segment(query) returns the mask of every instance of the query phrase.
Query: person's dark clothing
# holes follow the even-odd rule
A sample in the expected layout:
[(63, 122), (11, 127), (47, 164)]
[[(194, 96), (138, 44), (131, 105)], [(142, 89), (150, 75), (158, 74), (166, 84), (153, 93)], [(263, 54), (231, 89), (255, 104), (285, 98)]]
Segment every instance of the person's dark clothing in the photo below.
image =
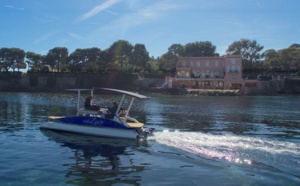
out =
[(88, 99), (87, 97), (84, 104), (84, 108), (88, 110), (98, 111), (100, 108), (99, 106), (95, 105), (91, 105), (91, 103), (92, 97), (88, 97)]

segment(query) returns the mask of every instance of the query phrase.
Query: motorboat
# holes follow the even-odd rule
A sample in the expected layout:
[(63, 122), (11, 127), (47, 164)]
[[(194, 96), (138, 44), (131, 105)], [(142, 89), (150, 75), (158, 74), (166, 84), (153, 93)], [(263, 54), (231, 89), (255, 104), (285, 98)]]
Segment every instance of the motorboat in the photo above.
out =
[[(93, 88), (91, 89), (67, 89), (70, 91), (77, 91), (77, 114), (73, 116), (49, 116), (49, 121), (41, 124), (40, 128), (44, 129), (67, 132), (79, 134), (114, 138), (131, 139), (146, 139), (149, 134), (155, 129), (146, 127), (140, 122), (136, 119), (129, 116), (129, 113), (132, 106), (135, 98), (140, 99), (148, 99), (149, 97), (136, 93), (128, 91), (116, 89), (106, 88)], [(110, 109), (106, 108), (102, 108), (90, 110), (91, 109), (81, 108), (80, 101), (82, 92), (89, 91), (92, 98), (95, 89), (99, 89), (103, 91), (109, 91), (115, 94), (122, 94), (121, 100), (116, 109), (114, 114)], [(126, 97), (130, 97), (132, 99), (124, 110), (124, 102)]]

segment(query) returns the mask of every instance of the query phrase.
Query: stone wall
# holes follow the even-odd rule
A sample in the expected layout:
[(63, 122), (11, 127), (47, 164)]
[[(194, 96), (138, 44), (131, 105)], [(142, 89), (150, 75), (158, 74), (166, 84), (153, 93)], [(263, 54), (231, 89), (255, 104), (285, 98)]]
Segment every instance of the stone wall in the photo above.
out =
[[(165, 79), (161, 77), (147, 77), (139, 78), (137, 74), (117, 74), (113, 73), (109, 74), (87, 73), (30, 73), (26, 74), (18, 73), (0, 73), (0, 91), (30, 91), (52, 92), (63, 91), (69, 88), (81, 88), (104, 87), (115, 88), (134, 91), (140, 89), (150, 90), (154, 87), (161, 89), (160, 86), (164, 84)], [(247, 87), (244, 94), (253, 95), (273, 95), (279, 93), (300, 93), (300, 78), (288, 78), (277, 80), (276, 78), (269, 81), (259, 81), (259, 87)]]
[(16, 77), (11, 74), (2, 74), (0, 80), (0, 91), (40, 91), (42, 92), (47, 91), (55, 92), (59, 91), (63, 91), (70, 88), (82, 88), (103, 87), (118, 88), (126, 90), (136, 90), (138, 84), (137, 81), (138, 79), (136, 74), (108, 74), (86, 73), (28, 73)]
[(269, 81), (259, 81), (258, 86), (256, 87), (250, 87), (246, 89), (245, 94), (250, 95), (258, 95), (256, 94), (265, 95), (272, 95), (280, 93), (284, 93), (285, 89), (284, 88), (284, 80), (276, 81), (278, 80), (271, 80)]

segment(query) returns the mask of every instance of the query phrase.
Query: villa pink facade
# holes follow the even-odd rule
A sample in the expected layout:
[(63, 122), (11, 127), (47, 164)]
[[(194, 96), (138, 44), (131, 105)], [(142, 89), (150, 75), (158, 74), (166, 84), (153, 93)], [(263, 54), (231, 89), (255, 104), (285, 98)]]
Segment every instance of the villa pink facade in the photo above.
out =
[(244, 80), (242, 77), (242, 60), (241, 56), (237, 55), (227, 55), (220, 57), (180, 57), (177, 63), (176, 69), (176, 73), (175, 77), (170, 80), (172, 85), (170, 86), (179, 88), (180, 87), (192, 88), (205, 89), (238, 89), (245, 93), (248, 87), (256, 87), (258, 82), (257, 80)]

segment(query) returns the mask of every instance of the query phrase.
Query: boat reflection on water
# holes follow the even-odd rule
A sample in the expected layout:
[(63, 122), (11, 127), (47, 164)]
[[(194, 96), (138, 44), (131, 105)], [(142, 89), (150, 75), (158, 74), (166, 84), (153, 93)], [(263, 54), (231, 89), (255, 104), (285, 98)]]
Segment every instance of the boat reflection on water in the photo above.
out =
[(98, 184), (106, 184), (110, 185), (116, 183), (132, 184), (135, 185), (141, 181), (141, 177), (138, 173), (143, 171), (145, 166), (141, 165), (135, 165), (132, 157), (137, 155), (135, 153), (140, 150), (141, 153), (148, 153), (146, 149), (147, 145), (147, 141), (137, 141), (120, 139), (104, 138), (66, 133), (45, 130), (41, 130), (49, 139), (58, 143), (63, 147), (68, 147), (74, 153), (73, 157), (68, 158), (75, 162), (71, 163), (65, 163), (62, 165), (68, 167), (68, 171), (65, 175), (67, 184), (91, 185)]

